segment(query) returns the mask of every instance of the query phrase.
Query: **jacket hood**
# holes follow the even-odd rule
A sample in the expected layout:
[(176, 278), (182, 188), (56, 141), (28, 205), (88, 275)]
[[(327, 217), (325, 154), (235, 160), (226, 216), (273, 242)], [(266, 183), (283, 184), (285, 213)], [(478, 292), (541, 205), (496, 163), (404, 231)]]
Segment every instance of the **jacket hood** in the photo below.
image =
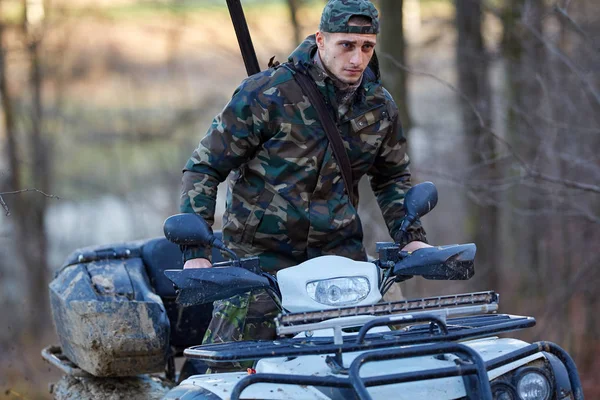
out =
[[(308, 65), (312, 65), (312, 59), (317, 50), (316, 39), (314, 34), (307, 37), (291, 54), (287, 60), (295, 65), (301, 65), (306, 68)], [(367, 81), (380, 81), (380, 73), (379, 64), (376, 53), (374, 52), (373, 56), (368, 66), (363, 75)]]

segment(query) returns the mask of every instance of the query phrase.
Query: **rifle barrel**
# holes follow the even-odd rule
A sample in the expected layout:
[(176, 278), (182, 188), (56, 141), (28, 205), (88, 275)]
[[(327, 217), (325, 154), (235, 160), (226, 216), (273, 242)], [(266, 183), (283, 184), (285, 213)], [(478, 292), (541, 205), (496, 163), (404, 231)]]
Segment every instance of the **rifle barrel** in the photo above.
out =
[(227, 0), (227, 4), (234, 27), (246, 69), (249, 76), (260, 72), (260, 68), (254, 48), (248, 27), (240, 0)]

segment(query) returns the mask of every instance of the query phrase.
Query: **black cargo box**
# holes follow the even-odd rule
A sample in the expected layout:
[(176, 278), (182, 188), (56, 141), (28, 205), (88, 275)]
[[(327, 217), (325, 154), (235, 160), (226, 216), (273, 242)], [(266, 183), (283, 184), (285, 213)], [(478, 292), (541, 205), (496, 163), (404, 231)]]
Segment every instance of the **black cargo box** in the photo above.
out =
[(181, 254), (178, 247), (163, 238), (144, 241), (80, 249), (71, 254), (50, 285), (50, 295), (53, 319), (63, 352), (68, 358), (84, 370), (96, 376), (128, 376), (163, 371), (168, 355), (179, 352), (188, 346), (200, 344), (212, 312), (212, 304), (183, 308), (175, 303), (176, 294), (171, 284), (163, 274), (164, 269), (182, 268)]

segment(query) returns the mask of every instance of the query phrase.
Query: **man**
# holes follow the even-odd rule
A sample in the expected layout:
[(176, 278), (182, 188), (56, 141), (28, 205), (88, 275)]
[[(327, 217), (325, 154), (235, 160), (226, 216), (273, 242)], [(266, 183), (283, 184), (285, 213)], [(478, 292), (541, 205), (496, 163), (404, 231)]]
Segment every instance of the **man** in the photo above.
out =
[[(381, 86), (377, 62), (374, 52), (379, 26), (377, 9), (367, 0), (330, 0), (323, 11), (319, 31), (305, 40), (291, 55), (288, 62), (247, 78), (235, 92), (231, 100), (217, 117), (184, 168), (181, 212), (197, 212), (212, 225), (217, 187), (234, 170), (235, 174), (229, 189), (223, 231), (225, 241), (240, 255), (259, 255), (262, 269), (271, 273), (321, 255), (334, 254), (366, 261), (361, 224), (358, 215), (358, 182), (364, 174), (368, 175), (392, 237), (409, 251), (428, 246), (425, 242), (425, 233), (419, 224), (411, 228), (408, 237), (400, 237), (399, 230), (403, 209), (404, 194), (410, 186), (410, 173), (396, 105), (388, 92)], [(213, 317), (205, 338), (205, 343), (247, 339), (274, 339), (272, 319), (276, 311), (274, 303), (265, 293), (254, 293), (215, 303)], [(347, 193), (340, 168), (315, 109), (294, 78), (295, 73), (308, 75), (315, 83), (337, 125), (350, 161), (352, 172), (352, 197)], [(184, 248), (185, 268), (210, 268), (207, 248)]]

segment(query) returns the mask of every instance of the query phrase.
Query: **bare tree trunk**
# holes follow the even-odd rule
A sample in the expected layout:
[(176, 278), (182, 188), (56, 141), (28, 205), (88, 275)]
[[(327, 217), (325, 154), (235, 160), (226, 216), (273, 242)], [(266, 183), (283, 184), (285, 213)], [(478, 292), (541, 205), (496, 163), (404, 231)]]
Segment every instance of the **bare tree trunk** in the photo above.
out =
[(299, 4), (301, 0), (287, 0), (289, 10), (290, 14), (290, 20), (292, 24), (294, 36), (294, 46), (298, 45), (302, 39), (301, 36), (301, 27), (298, 18), (297, 13), (299, 8)]
[[(32, 328), (36, 329), (44, 326), (48, 318), (48, 294), (47, 290), (48, 278), (48, 239), (46, 234), (45, 223), (48, 198), (42, 195), (29, 196), (32, 202), (28, 219), (30, 224), (28, 228), (29, 232), (28, 239), (32, 241), (31, 246), (31, 253), (27, 255), (30, 274), (28, 280), (31, 303), (34, 311)], [(40, 42), (34, 38), (29, 48), (31, 64), (31, 88), (33, 101), (31, 117), (32, 121), (31, 141), (30, 145), (34, 155), (34, 162), (32, 168), (34, 186), (46, 193), (50, 193), (51, 179), (51, 164), (50, 159), (52, 151), (49, 141), (42, 136), (43, 113), (41, 96), (43, 80), (41, 68), (40, 51)]]
[[(489, 179), (496, 177), (496, 168), (494, 164), (485, 166), (484, 161), (495, 158), (494, 139), (485, 129), (491, 126), (491, 95), (489, 82), (488, 59), (482, 36), (482, 13), (480, 0), (456, 0), (456, 22), (458, 37), (456, 53), (460, 90), (476, 108), (482, 120), (484, 127), (470, 105), (462, 101), (462, 118), (466, 141), (473, 173), (469, 178), (478, 180)], [(473, 239), (478, 246), (478, 270), (481, 281), (489, 289), (500, 290), (499, 267), (500, 246), (499, 239), (499, 213), (494, 204), (496, 199), (491, 194), (481, 193), (481, 204), (472, 204), (470, 208), (470, 217)]]
[[(553, 284), (558, 287), (572, 279), (576, 264), (574, 255), (570, 250), (573, 243), (572, 236), (569, 232), (569, 221), (564, 218), (554, 218), (549, 229), (557, 234), (556, 244), (552, 248), (550, 257), (555, 264), (556, 274)], [(554, 313), (550, 318), (557, 322), (552, 326), (556, 326), (555, 341), (572, 350), (573, 330), (571, 326), (572, 322), (570, 314), (571, 307), (564, 305), (558, 313)], [(552, 152), (557, 154), (571, 147), (572, 139), (566, 129), (556, 126), (548, 126), (548, 130), (556, 139), (551, 148)], [(568, 71), (560, 64), (553, 63), (548, 76), (548, 83), (550, 87), (558, 88), (564, 84), (564, 80), (568, 75)], [(556, 99), (557, 93), (553, 93), (550, 100), (551, 115), (556, 116), (561, 119), (569, 117), (564, 114), (563, 101)], [(566, 160), (556, 157), (553, 173), (557, 176), (568, 177), (569, 164)], [(568, 32), (563, 25), (560, 29), (558, 42), (560, 47), (565, 48), (571, 47)]]
[(9, 187), (13, 190), (21, 190), (20, 170), (18, 160), (17, 140), (16, 138), (15, 125), (12, 100), (8, 91), (8, 81), (6, 69), (6, 54), (4, 42), (4, 35), (5, 27), (0, 20), (0, 92), (2, 107), (4, 115), (4, 128), (6, 133), (7, 141), (6, 151), (9, 162)]
[[(4, 33), (6, 28), (3, 21), (0, 18), (0, 93), (4, 118), (4, 127), (7, 139), (7, 145), (6, 150), (9, 163), (9, 184), (12, 190), (19, 190), (21, 186), (20, 172), (18, 160), (18, 149), (15, 127), (15, 123), (13, 111), (13, 104), (8, 89), (8, 80), (6, 68), (6, 47), (4, 41)], [(4, 3), (0, 0), (0, 6)]]
[[(14, 99), (9, 91), (6, 50), (8, 46), (5, 42), (5, 34), (6, 26), (0, 19), (0, 92), (4, 123), (3, 127), (6, 135), (6, 145), (5, 149), (8, 161), (8, 180), (7, 178), (8, 191), (18, 191), (23, 189), (22, 169), (19, 159), (19, 147), (15, 114)], [(26, 217), (27, 204), (14, 196), (6, 197), (6, 206), (10, 213), (11, 224), (13, 229), (12, 244), (19, 248), (26, 234), (23, 223)], [(14, 327), (16, 333), (21, 333), (21, 329), (32, 320), (26, 316), (19, 314), (13, 322), (19, 323)], [(17, 255), (22, 257), (22, 252), (16, 251)], [(19, 303), (23, 303), (25, 299), (19, 299)]]
[(392, 95), (398, 105), (400, 117), (405, 135), (407, 135), (412, 126), (412, 122), (409, 111), (407, 85), (407, 72), (395, 66), (393, 60), (394, 60), (406, 66), (406, 47), (404, 35), (403, 18), (403, 0), (380, 0), (379, 5), (381, 24), (381, 32), (379, 36), (379, 49), (381, 56), (379, 59), (382, 72), (382, 78), (384, 85)]
[[(35, 336), (41, 333), (49, 318), (47, 286), (48, 282), (48, 242), (45, 227), (45, 218), (47, 206), (47, 196), (36, 194), (19, 198), (20, 207), (17, 218), (19, 245), (27, 273), (26, 275), (28, 291), (29, 321), (30, 332)], [(51, 177), (51, 166), (50, 159), (52, 152), (49, 141), (42, 135), (43, 125), (42, 91), (43, 79), (40, 52), (40, 46), (43, 35), (42, 26), (43, 20), (30, 18), (28, 7), (41, 7), (43, 12), (43, 4), (30, 1), (23, 1), (24, 9), (23, 33), (27, 47), (30, 69), (30, 91), (31, 95), (30, 130), (28, 134), (28, 152), (32, 157), (30, 174), (33, 187), (46, 193), (50, 193)], [(39, 9), (35, 13), (36, 18), (40, 18)]]
[[(566, 241), (571, 262), (565, 275), (586, 274), (586, 279), (581, 280), (573, 289), (574, 294), (562, 318), (570, 330), (568, 346), (583, 376), (593, 377), (598, 376), (597, 350), (600, 346), (599, 336), (600, 328), (598, 313), (599, 296), (597, 290), (600, 276), (597, 271), (597, 252), (590, 250), (590, 245), (600, 241), (600, 223), (576, 221), (562, 215), (559, 220), (563, 226), (568, 226)], [(600, 149), (600, 110), (597, 103), (581, 92), (588, 83), (583, 86), (576, 79), (577, 74), (570, 68), (561, 63), (558, 68), (554, 67), (553, 71), (557, 71), (560, 82), (560, 96), (556, 96), (556, 114), (571, 127), (577, 127), (582, 124), (596, 128), (596, 132), (590, 135), (576, 129), (562, 129), (561, 139), (555, 150), (555, 154), (568, 154), (570, 157), (563, 157), (563, 167), (562, 176), (568, 179), (585, 179), (591, 182), (597, 182), (600, 177), (600, 164), (597, 156)], [(561, 23), (570, 30), (569, 42), (561, 44), (561, 50), (573, 60), (586, 74), (596, 88), (600, 85), (600, 56), (597, 39), (600, 35), (600, 18), (597, 1), (583, 0), (570, 5), (564, 3), (571, 22), (563, 19)], [(595, 216), (600, 217), (600, 200), (598, 195), (589, 197), (583, 195), (570, 198), (569, 202), (576, 204), (581, 208), (590, 210)], [(581, 167), (589, 159), (595, 160), (595, 171)], [(590, 397), (597, 397), (598, 390), (594, 380), (589, 380), (587, 389), (597, 389)], [(581, 325), (583, 329), (574, 329)], [(588, 274), (586, 269), (594, 272)]]
[[(520, 155), (531, 167), (539, 170), (542, 166), (538, 152), (543, 138), (543, 129), (534, 116), (541, 112), (544, 99), (540, 82), (544, 72), (545, 56), (543, 43), (531, 32), (543, 33), (542, 22), (543, 0), (511, 0), (505, 9), (503, 48), (506, 60), (508, 89), (509, 87), (507, 138)], [(540, 253), (545, 233), (545, 218), (531, 215), (524, 223), (522, 214), (515, 214), (511, 217), (514, 242), (511, 247), (517, 251), (514, 263), (522, 271), (527, 280), (521, 284), (536, 293), (542, 292), (544, 282), (541, 267)], [(536, 188), (521, 184), (512, 193), (510, 203), (514, 209), (529, 214), (537, 212), (545, 207)]]

